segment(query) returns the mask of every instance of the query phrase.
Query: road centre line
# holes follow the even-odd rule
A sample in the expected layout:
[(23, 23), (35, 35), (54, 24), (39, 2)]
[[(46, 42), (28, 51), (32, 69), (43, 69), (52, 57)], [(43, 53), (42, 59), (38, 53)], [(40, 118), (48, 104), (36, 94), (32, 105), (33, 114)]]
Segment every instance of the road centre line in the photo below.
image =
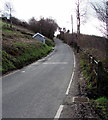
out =
[(42, 63), (45, 64), (68, 64), (68, 62), (44, 62), (46, 63)]

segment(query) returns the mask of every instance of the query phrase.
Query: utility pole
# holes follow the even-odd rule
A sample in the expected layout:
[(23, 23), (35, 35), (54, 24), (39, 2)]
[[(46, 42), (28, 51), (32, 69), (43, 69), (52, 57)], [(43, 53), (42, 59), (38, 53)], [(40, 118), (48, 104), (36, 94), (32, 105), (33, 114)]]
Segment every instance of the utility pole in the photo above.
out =
[(12, 13), (12, 8), (10, 6), (10, 26), (12, 29), (12, 18), (11, 11)]
[(76, 39), (77, 43), (79, 43), (80, 35), (80, 16), (81, 18), (80, 13), (80, 0), (77, 0), (77, 7), (76, 11), (77, 21), (77, 35)]
[(80, 17), (79, 4), (80, 4), (79, 1), (80, 0), (78, 0), (77, 9), (77, 33), (79, 36), (80, 32)]
[(73, 15), (71, 15), (71, 19), (72, 29), (72, 41), (74, 41), (73, 29)]
[(9, 2), (5, 3), (6, 6), (9, 12), (10, 25), (11, 29), (12, 27), (12, 11), (13, 9), (11, 3), (7, 3)]
[(108, 0), (106, 3), (106, 29), (107, 31), (106, 30), (107, 34), (107, 40), (108, 38)]
[(80, 9), (79, 11), (80, 7), (79, 9), (80, 5), (80, 4), (79, 0), (78, 0), (77, 7), (77, 34), (80, 35)]
[(73, 16), (71, 14), (71, 18), (72, 30), (72, 36), (73, 34)]
[(107, 31), (106, 36), (107, 36), (106, 43), (106, 59), (108, 56), (108, 0), (106, 3), (106, 33)]

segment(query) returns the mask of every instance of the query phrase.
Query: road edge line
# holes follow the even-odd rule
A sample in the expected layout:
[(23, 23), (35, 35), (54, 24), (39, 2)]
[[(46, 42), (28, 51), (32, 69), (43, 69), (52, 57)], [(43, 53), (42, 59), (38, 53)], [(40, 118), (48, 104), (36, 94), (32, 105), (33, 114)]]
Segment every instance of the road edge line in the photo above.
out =
[(46, 59), (54, 54), (56, 47), (57, 46), (55, 46), (52, 52), (47, 55), (47, 56), (40, 59), (28, 65), (21, 68), (22, 69), (17, 69), (13, 71), (12, 71), (9, 73), (5, 74), (1, 76), (0, 77), (0, 78), (4, 78), (12, 75), (20, 71), (26, 67), (27, 67), (35, 63), (41, 62), (42, 60)]
[(74, 63), (73, 73), (72, 73), (70, 81), (68, 87), (66, 91), (66, 95), (68, 95), (70, 87), (71, 87), (71, 84), (73, 80), (75, 71), (76, 64), (74, 52), (73, 51), (74, 61), (73, 65)]
[(75, 71), (76, 63), (75, 56), (73, 52), (74, 60), (74, 69)]
[[(73, 73), (72, 73), (70, 82), (66, 91), (66, 95), (68, 95), (70, 87), (71, 87), (71, 83), (72, 83), (75, 71), (76, 64), (74, 52), (73, 51), (74, 60), (74, 64)], [(60, 106), (54, 118), (54, 120), (58, 120), (59, 119), (64, 106), (65, 105), (60, 105)]]
[(71, 87), (71, 84), (73, 80), (74, 75), (74, 71), (73, 71), (70, 82), (66, 91), (66, 95), (68, 95), (70, 87)]
[(58, 120), (59, 119), (64, 106), (65, 105), (60, 105), (60, 106), (54, 118), (54, 119)]
[(6, 74), (6, 75), (1, 76), (1, 78), (4, 78), (12, 75), (20, 71), (20, 69), (18, 69), (16, 70), (11, 72)]

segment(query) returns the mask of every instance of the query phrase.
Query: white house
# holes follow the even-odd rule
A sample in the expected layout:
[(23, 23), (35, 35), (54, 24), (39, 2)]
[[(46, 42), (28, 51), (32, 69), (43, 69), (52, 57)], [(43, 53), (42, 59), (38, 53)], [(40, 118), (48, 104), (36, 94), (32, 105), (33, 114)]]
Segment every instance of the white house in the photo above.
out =
[(42, 34), (38, 33), (37, 32), (34, 36), (33, 34), (33, 38), (43, 43), (45, 43), (45, 38)]

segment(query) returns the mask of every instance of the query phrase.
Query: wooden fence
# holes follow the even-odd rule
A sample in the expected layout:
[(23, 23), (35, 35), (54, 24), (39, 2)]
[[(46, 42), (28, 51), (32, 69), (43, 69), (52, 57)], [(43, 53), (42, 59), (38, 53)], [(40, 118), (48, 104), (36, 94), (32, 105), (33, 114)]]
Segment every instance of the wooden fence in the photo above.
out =
[(104, 86), (103, 82), (104, 84), (104, 77), (105, 79), (104, 75), (106, 75), (103, 73), (107, 72), (105, 68), (103, 67), (103, 63), (101, 61), (97, 60), (91, 55), (84, 50), (85, 49), (80, 48), (80, 46), (77, 46), (79, 45), (75, 42), (71, 42), (73, 43), (71, 44), (74, 49), (75, 49), (76, 53), (83, 52), (86, 57), (87, 60), (88, 58), (89, 63), (92, 64), (92, 70), (95, 74), (97, 79), (97, 92), (99, 92), (99, 94), (102, 94), (102, 89)]

